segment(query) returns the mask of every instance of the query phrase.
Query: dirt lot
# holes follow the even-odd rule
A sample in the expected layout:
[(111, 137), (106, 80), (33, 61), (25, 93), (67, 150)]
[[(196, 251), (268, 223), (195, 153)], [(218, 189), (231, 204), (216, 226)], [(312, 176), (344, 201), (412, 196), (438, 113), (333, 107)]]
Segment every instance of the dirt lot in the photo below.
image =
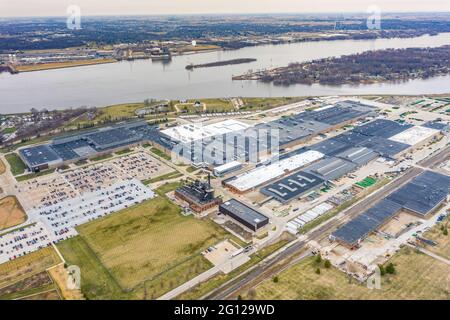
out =
[(16, 197), (12, 196), (8, 196), (0, 200), (0, 231), (20, 224), (26, 221), (27, 216), (19, 202)]
[[(246, 298), (267, 299), (286, 299), (290, 300), (303, 299), (394, 299), (398, 300), (413, 299), (450, 299), (450, 278), (449, 267), (444, 263), (405, 247), (389, 261), (395, 264), (396, 274), (382, 276), (381, 290), (370, 290), (353, 279), (333, 267), (327, 269), (323, 267), (323, 262), (318, 265), (313, 256), (290, 268), (278, 275), (279, 282), (276, 283), (270, 278), (252, 290), (240, 294)], [(319, 275), (314, 271), (319, 267), (321, 271)]]

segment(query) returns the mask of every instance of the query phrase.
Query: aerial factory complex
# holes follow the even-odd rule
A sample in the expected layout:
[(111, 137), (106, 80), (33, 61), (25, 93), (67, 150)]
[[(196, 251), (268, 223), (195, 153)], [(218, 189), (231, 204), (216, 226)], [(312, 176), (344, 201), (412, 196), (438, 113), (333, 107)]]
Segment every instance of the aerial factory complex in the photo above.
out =
[[(173, 122), (158, 124), (139, 119), (59, 135), (46, 141), (20, 145), (1, 156), (5, 169), (0, 181), (3, 197), (14, 199), (22, 216), (13, 221), (1, 216), (0, 268), (47, 250), (55, 250), (62, 264), (77, 264), (84, 268), (86, 262), (99, 264), (103, 271), (82, 276), (87, 285), (107, 272), (116, 284), (100, 296), (82, 285), (78, 292), (84, 298), (143, 298), (141, 286), (145, 281), (153, 299), (198, 298), (226, 298), (244, 294), (240, 285), (248, 285), (253, 281), (245, 276), (239, 286), (226, 285), (239, 272), (245, 274), (254, 266), (272, 275), (280, 271), (269, 269), (292, 255), (307, 258), (312, 255), (320, 256), (340, 272), (348, 275), (362, 285), (379, 266), (387, 263), (407, 245), (427, 252), (440, 246), (425, 233), (447, 219), (450, 178), (449, 116), (418, 108), (411, 102), (386, 103), (381, 99), (330, 96), (312, 98), (251, 113), (228, 113), (221, 118), (200, 116), (180, 117)], [(227, 289), (202, 288), (211, 281), (216, 281)], [(167, 277), (172, 277), (172, 272), (179, 274), (177, 281), (162, 282)], [(271, 263), (257, 265), (272, 253)], [(22, 172), (15, 172), (19, 163), (22, 167)]]

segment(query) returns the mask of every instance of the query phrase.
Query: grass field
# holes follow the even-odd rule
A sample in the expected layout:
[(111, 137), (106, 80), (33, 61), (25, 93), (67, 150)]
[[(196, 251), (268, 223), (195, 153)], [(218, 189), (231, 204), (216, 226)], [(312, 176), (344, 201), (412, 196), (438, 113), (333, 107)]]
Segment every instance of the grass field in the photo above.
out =
[(63, 68), (76, 67), (90, 65), (100, 64), (116, 62), (116, 59), (91, 59), (87, 60), (71, 61), (64, 62), (46, 63), (40, 64), (24, 65), (16, 67), (17, 71), (21, 72), (42, 71), (40, 70), (58, 69)]
[(95, 162), (104, 160), (109, 159), (113, 157), (113, 154), (106, 154), (96, 157), (90, 159), (90, 161), (91, 161)]
[(158, 177), (146, 180), (143, 181), (143, 184), (147, 185), (152, 183), (159, 182), (164, 180), (168, 180), (178, 178), (183, 176), (184, 175), (177, 171), (173, 171), (173, 172), (168, 173)]
[(282, 97), (277, 97), (273, 98), (244, 98), (242, 99), (244, 103), (244, 107), (241, 107), (241, 110), (254, 110), (258, 109), (261, 110), (265, 110), (273, 108), (292, 103), (302, 100), (304, 98)]
[(170, 161), (172, 156), (168, 155), (162, 151), (154, 147), (150, 148), (150, 151), (156, 155), (164, 159)]
[(26, 221), (27, 216), (25, 212), (20, 204), (18, 200), (15, 196), (8, 196), (0, 200), (0, 231), (20, 224)]
[[(226, 231), (209, 220), (205, 221), (183, 216), (179, 212), (179, 208), (165, 197), (158, 197), (115, 214), (79, 227), (80, 236), (60, 243), (58, 247), (65, 258), (71, 263), (79, 265), (82, 271), (82, 290), (86, 297), (92, 299), (154, 299), (210, 268), (211, 264), (200, 254), (206, 248), (226, 238), (233, 238)], [(156, 190), (159, 194), (171, 187), (171, 183), (163, 190)]]
[[(417, 253), (411, 248), (404, 248), (389, 261), (395, 264), (396, 274), (382, 276), (381, 290), (370, 290), (364, 285), (352, 279), (334, 267), (327, 269), (323, 267), (323, 262), (319, 265), (315, 262), (315, 258), (311, 257), (282, 272), (278, 276), (277, 284), (270, 278), (256, 287), (251, 295), (247, 292), (242, 293), (243, 298), (270, 299), (285, 299), (289, 300), (306, 299), (393, 299), (397, 300), (420, 299), (450, 299), (450, 275), (448, 265), (423, 254)], [(316, 275), (315, 271), (319, 266), (322, 273)]]
[(0, 264), (0, 288), (10, 285), (44, 271), (48, 268), (62, 262), (54, 249), (50, 247), (47, 247), (16, 259), (2, 264)]
[(16, 177), (16, 180), (20, 182), (20, 181), (24, 181), (38, 177), (47, 175), (52, 173), (55, 172), (56, 169), (46, 169), (48, 170), (37, 172), (39, 173), (33, 173)]
[(22, 174), (25, 172), (26, 167), (24, 163), (17, 154), (13, 153), (11, 153), (6, 155), (5, 156), (5, 157), (9, 164), (11, 168), (11, 172), (14, 176)]

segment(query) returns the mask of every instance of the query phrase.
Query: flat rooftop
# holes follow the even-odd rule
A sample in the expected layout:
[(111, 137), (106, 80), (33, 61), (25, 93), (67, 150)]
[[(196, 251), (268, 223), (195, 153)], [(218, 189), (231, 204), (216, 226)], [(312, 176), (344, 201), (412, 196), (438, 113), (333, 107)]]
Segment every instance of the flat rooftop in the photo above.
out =
[(450, 177), (445, 175), (430, 171), (424, 171), (424, 172), (391, 194), (383, 200), (377, 203), (372, 207), (342, 226), (332, 234), (333, 236), (349, 245), (353, 246), (366, 237), (372, 232), (376, 230), (400, 211), (406, 209), (414, 212), (419, 215), (424, 216), (431, 212), (447, 198), (450, 186)]
[(414, 126), (410, 128), (389, 138), (389, 140), (398, 142), (411, 145), (412, 146), (416, 145), (422, 142), (439, 133), (440, 133), (440, 130), (421, 126)]
[(398, 122), (385, 119), (377, 119), (367, 123), (360, 126), (354, 128), (353, 131), (359, 133), (369, 136), (376, 137), (389, 138), (408, 129), (413, 126), (409, 124), (401, 124)]
[(238, 176), (235, 179), (228, 182), (229, 185), (242, 192), (246, 191), (261, 185), (284, 175), (288, 172), (291, 172), (299, 169), (313, 162), (323, 158), (323, 154), (319, 152), (310, 150), (276, 162), (268, 165), (258, 167), (252, 170)]
[(407, 184), (388, 196), (389, 199), (401, 205), (405, 209), (407, 209), (424, 216), (429, 213), (447, 198), (450, 186), (450, 177), (445, 175), (430, 171), (426, 171)]
[(29, 167), (33, 167), (41, 165), (53, 163), (58, 162), (62, 162), (62, 158), (58, 156), (58, 154), (48, 145), (39, 145), (37, 146), (29, 147), (18, 150), (20, 154)]
[(236, 216), (240, 218), (250, 224), (256, 227), (259, 223), (270, 220), (269, 218), (252, 208), (235, 199), (230, 199), (219, 206), (227, 210)]
[(339, 240), (352, 246), (356, 245), (358, 241), (363, 239), (376, 230), (382, 225), (396, 215), (402, 208), (400, 205), (387, 199), (384, 199), (376, 204), (372, 207), (345, 224), (335, 231), (332, 235)]
[(205, 125), (201, 124), (188, 124), (175, 127), (163, 130), (161, 132), (175, 141), (179, 142), (186, 143), (209, 138), (233, 132), (243, 131), (251, 126), (242, 122), (234, 120), (225, 120), (217, 123)]
[(261, 193), (265, 195), (274, 197), (274, 198), (283, 203), (285, 203), (323, 185), (324, 180), (308, 172), (300, 171), (300, 172), (293, 174), (267, 186), (261, 189)]

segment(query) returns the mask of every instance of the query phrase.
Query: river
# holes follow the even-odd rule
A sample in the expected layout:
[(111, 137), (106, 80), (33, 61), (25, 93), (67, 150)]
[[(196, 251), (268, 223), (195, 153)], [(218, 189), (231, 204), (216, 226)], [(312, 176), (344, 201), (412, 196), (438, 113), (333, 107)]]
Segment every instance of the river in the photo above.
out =
[[(147, 60), (125, 61), (116, 63), (23, 73), (12, 75), (4, 73), (0, 75), (0, 112), (5, 113), (25, 112), (33, 108), (55, 109), (84, 106), (104, 106), (118, 103), (139, 102), (148, 98), (165, 99), (177, 99), (242, 96), (247, 97), (298, 96), (352, 94), (437, 94), (450, 92), (450, 76), (444, 76), (423, 80), (414, 80), (395, 84), (389, 83), (352, 86), (297, 85), (286, 87), (281, 87), (254, 81), (231, 81), (232, 76), (244, 73), (250, 69), (255, 70), (286, 65), (292, 62), (299, 62), (328, 57), (352, 54), (365, 51), (392, 48), (423, 47), (435, 47), (450, 44), (450, 33), (442, 33), (436, 36), (424, 36), (406, 39), (346, 40), (311, 42), (250, 47), (231, 51), (219, 51), (179, 56), (175, 56), (170, 63)], [(185, 66), (191, 63), (200, 64), (223, 60), (239, 59), (242, 58), (257, 58), (256, 62), (245, 64), (191, 70), (186, 70)]]

